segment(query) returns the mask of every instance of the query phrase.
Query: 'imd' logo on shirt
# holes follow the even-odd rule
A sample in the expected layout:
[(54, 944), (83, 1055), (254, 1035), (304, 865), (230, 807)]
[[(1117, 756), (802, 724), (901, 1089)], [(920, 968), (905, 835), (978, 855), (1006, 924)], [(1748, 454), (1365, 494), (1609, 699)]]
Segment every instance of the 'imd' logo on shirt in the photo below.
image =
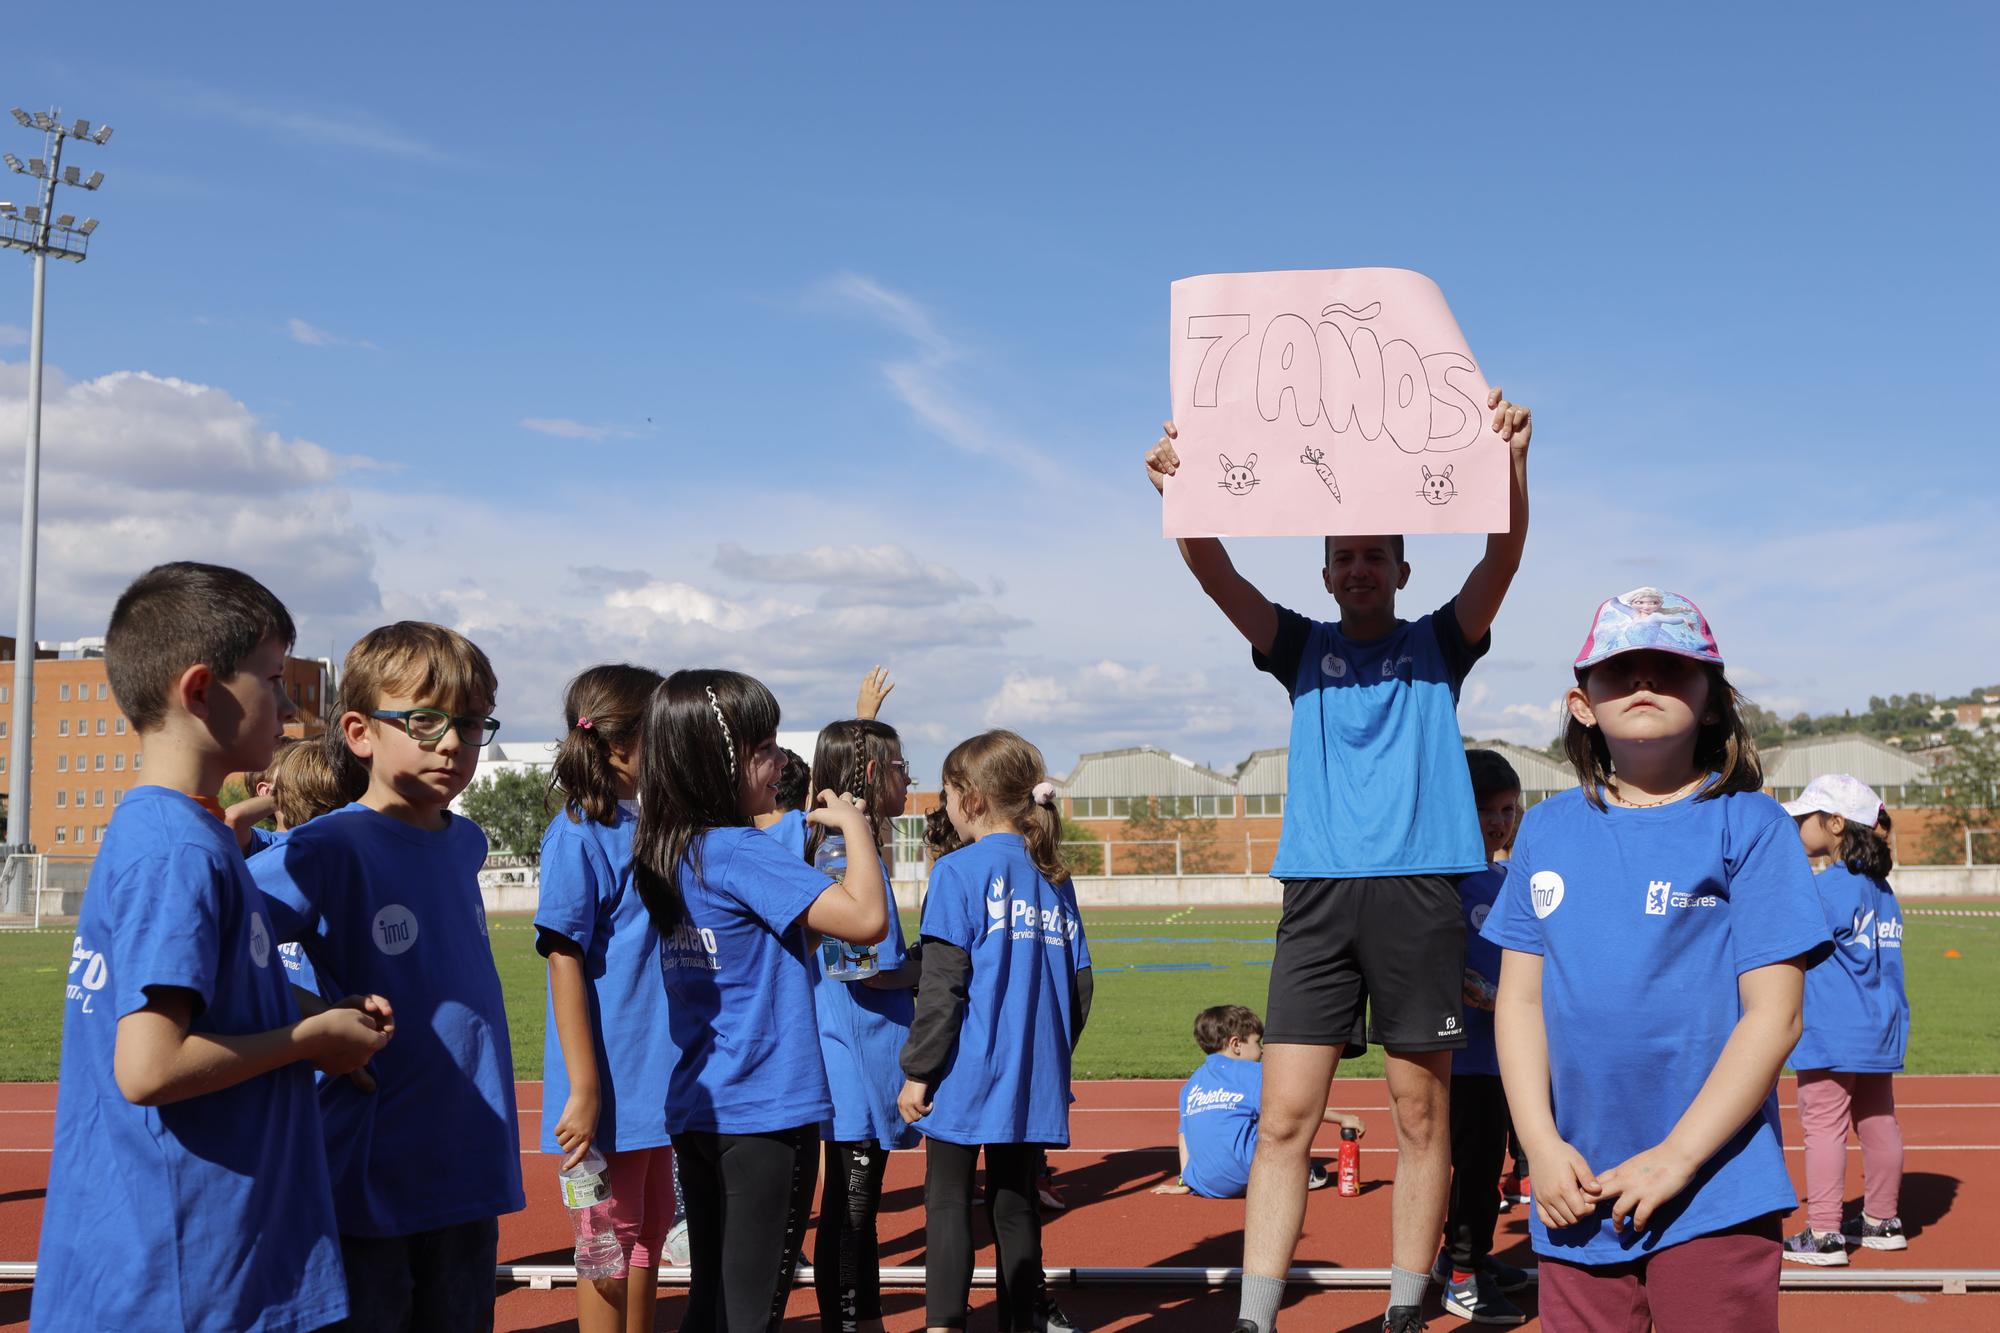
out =
[(392, 956), (400, 955), (413, 947), (419, 935), (419, 925), (414, 913), (403, 904), (388, 904), (378, 911), (372, 923), (371, 937), (376, 947), (385, 955)]
[(1547, 918), (1561, 905), (1565, 894), (1565, 886), (1562, 877), (1554, 871), (1539, 871), (1532, 875), (1529, 882), (1531, 904), (1537, 918)]
[(1321, 665), (1323, 674), (1334, 679), (1344, 678), (1348, 671), (1348, 664), (1344, 659), (1335, 654), (1329, 652), (1322, 659)]
[(248, 949), (252, 961), (259, 969), (266, 969), (269, 963), (271, 948), (271, 941), (269, 932), (261, 913), (251, 912), (248, 931)]

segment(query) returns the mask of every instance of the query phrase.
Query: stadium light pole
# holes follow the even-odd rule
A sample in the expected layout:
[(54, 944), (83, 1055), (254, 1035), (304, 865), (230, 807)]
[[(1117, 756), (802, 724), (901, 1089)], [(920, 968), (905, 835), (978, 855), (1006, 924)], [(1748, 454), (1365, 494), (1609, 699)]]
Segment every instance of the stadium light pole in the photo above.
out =
[(59, 183), (94, 192), (103, 183), (103, 173), (94, 171), (86, 181), (74, 165), (64, 175), (61, 160), (67, 140), (103, 145), (113, 133), (108, 125), (93, 130), (86, 119), (65, 126), (55, 111), (31, 114), (16, 107), (10, 113), (20, 125), (43, 134), (45, 155), (24, 163), (11, 152), (2, 155), (10, 170), (35, 182), (40, 198), (35, 205), (0, 204), (0, 246), (26, 252), (34, 261), (30, 344), (28, 429), (23, 480), (20, 582), (12, 706), (5, 853), (30, 852), (32, 706), (34, 693), (36, 568), (46, 268), (50, 256), (81, 264), (99, 220), (87, 217), (79, 226), (74, 215), (56, 213), (55, 198)]

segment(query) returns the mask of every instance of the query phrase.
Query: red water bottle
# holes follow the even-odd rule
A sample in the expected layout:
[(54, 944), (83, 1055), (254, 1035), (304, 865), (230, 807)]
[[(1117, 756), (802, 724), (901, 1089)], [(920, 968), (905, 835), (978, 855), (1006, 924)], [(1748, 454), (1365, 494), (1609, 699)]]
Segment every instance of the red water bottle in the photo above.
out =
[(1352, 1197), (1359, 1195), (1360, 1152), (1357, 1131), (1352, 1128), (1342, 1127), (1340, 1139), (1338, 1162), (1337, 1191), (1341, 1196)]

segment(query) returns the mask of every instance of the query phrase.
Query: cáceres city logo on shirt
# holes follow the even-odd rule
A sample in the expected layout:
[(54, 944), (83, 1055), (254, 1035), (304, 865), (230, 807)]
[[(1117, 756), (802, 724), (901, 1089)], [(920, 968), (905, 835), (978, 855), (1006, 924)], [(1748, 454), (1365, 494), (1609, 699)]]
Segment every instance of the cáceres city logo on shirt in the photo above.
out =
[(1710, 908), (1720, 906), (1720, 899), (1714, 894), (1694, 895), (1674, 892), (1670, 880), (1650, 880), (1647, 887), (1644, 910), (1647, 915), (1664, 916), (1672, 909)]

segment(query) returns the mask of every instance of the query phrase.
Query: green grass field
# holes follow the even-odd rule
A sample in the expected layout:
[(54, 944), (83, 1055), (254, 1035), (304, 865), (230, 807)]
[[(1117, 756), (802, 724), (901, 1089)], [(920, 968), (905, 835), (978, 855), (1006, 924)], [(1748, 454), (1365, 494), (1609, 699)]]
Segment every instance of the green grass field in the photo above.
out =
[[(1189, 1031), (1194, 1015), (1209, 1004), (1241, 1003), (1263, 1011), (1276, 914), (1268, 909), (1218, 908), (1171, 912), (1163, 910), (1100, 911), (1087, 918), (1097, 976), (1093, 1017), (1077, 1056), (1077, 1074), (1083, 1078), (1184, 1076), (1200, 1058)], [(1903, 951), (1914, 1018), (1907, 1073), (2000, 1073), (2000, 908), (1980, 917), (1907, 917)], [(54, 1080), (58, 1068), (62, 998), (72, 935), (66, 929), (0, 933), (0, 1010), (12, 1018), (0, 1036), (0, 1082)], [(493, 948), (507, 998), (516, 1071), (521, 1078), (540, 1078), (544, 1024), (544, 973), (526, 916), (495, 916), (491, 924)], [(1374, 1051), (1341, 1067), (1343, 1076), (1379, 1076), (1381, 1055)]]

